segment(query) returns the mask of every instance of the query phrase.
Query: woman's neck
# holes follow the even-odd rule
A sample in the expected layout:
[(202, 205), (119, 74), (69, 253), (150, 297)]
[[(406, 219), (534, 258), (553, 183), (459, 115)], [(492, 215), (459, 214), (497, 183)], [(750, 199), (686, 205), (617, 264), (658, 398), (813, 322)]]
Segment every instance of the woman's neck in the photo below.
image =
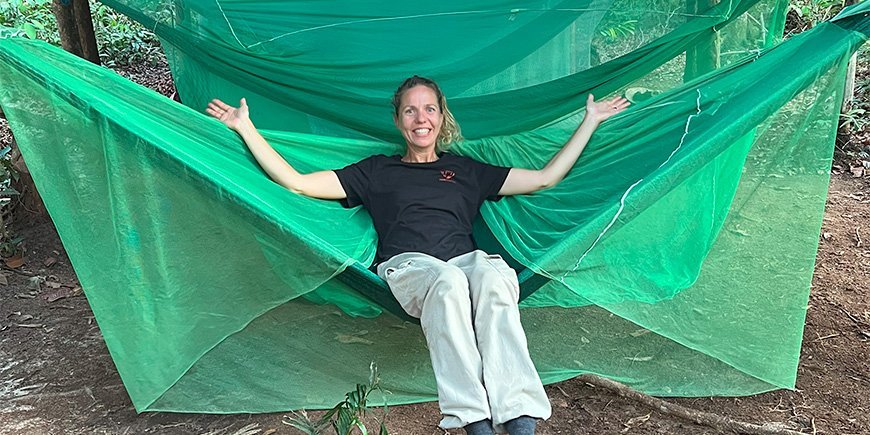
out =
[(410, 149), (406, 149), (406, 153), (401, 159), (402, 162), (411, 163), (430, 163), (438, 160), (439, 158), (434, 150), (420, 151), (416, 152)]

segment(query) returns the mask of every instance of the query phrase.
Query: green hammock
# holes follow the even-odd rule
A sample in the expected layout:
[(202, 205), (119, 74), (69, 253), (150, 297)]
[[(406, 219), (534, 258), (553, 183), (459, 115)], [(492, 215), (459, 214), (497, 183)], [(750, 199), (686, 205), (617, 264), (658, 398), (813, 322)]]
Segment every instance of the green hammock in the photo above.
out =
[(268, 180), (235, 134), (201, 112), (207, 100), (248, 98), (254, 120), (272, 144), (302, 171), (338, 168), (376, 153), (398, 153), (388, 99), (402, 78), (417, 73), (439, 80), (468, 139), (452, 151), (498, 165), (541, 167), (577, 126), (585, 94), (628, 93), (636, 102), (629, 110), (603, 124), (568, 177), (554, 189), (485, 204), (474, 234), (481, 248), (503, 254), (520, 272), (523, 288), (522, 314), (533, 360), (547, 384), (585, 373), (603, 374), (654, 395), (742, 395), (793, 387), (848, 57), (868, 38), (867, 2), (852, 7), (833, 20), (780, 44), (786, 1), (732, 1), (702, 11), (678, 1), (439, 2), (427, 5), (376, 2), (142, 1), (113, 0), (105, 2), (159, 32), (185, 107), (46, 44), (18, 38), (0, 39), (0, 102), (76, 271), (121, 376), (137, 411), (263, 412), (332, 406), (367, 375), (370, 361), (379, 365), (390, 404), (433, 400), (436, 389), (420, 327), (404, 318), (381, 281), (366, 269), (374, 256), (375, 235), (366, 211), (295, 195)]

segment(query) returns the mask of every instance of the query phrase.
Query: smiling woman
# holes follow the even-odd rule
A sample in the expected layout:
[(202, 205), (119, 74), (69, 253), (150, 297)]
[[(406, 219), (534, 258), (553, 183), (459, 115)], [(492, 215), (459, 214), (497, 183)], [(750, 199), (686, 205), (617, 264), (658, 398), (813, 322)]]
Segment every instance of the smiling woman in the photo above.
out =
[(499, 255), (491, 255), (479, 250), (472, 236), (472, 224), (485, 200), (497, 201), (504, 195), (531, 193), (557, 184), (578, 159), (598, 124), (630, 105), (623, 97), (597, 103), (589, 95), (584, 119), (570, 139), (542, 170), (495, 166), (446, 152), (450, 144), (461, 139), (460, 128), (448, 108), (446, 99), (435, 81), (415, 75), (405, 80), (393, 95), (394, 123), (406, 142), (403, 156), (373, 156), (338, 170), (300, 174), (271, 147), (253, 126), (245, 99), (237, 109), (214, 99), (205, 110), (241, 135), (251, 152), (272, 179), (297, 193), (323, 199), (339, 199), (345, 207), (363, 206), (370, 214), (379, 239), (374, 267), (405, 311), (421, 321), (433, 366), (443, 418), (440, 425), (446, 429), (464, 427), (468, 434), (492, 434), (494, 429), (507, 430), (511, 435), (534, 434), (537, 419), (548, 419), (552, 410), (529, 352), (518, 309), (519, 287), (516, 273)]
[(426, 162), (431, 156), (426, 156), (426, 160), (418, 160), (411, 154), (415, 151), (410, 147), (415, 144), (423, 144), (424, 149), (430, 146), (434, 138), (435, 151), (446, 151), (451, 143), (462, 140), (461, 129), (447, 106), (447, 101), (439, 87), (434, 81), (414, 75), (403, 82), (392, 98), (392, 104), (394, 108), (394, 121), (398, 130), (402, 133), (408, 146), (407, 155), (403, 157), (403, 161), (410, 162)]

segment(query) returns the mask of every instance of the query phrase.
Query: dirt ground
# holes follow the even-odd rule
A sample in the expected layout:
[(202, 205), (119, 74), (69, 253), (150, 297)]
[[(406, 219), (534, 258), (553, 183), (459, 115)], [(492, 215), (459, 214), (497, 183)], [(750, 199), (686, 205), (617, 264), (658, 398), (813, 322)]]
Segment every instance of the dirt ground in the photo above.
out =
[[(0, 279), (0, 434), (207, 434), (211, 435), (296, 434), (300, 432), (281, 422), (284, 414), (218, 415), (151, 413), (137, 415), (125, 391), (68, 258), (51, 222), (27, 220), (26, 213), (19, 211), (13, 231), (24, 238), (27, 254), (26, 263), (14, 269), (3, 264)], [(813, 282), (796, 389), (739, 398), (670, 399), (674, 403), (748, 422), (816, 434), (870, 434), (870, 283), (870, 169), (865, 173), (860, 164), (870, 157), (860, 151), (870, 151), (870, 135), (867, 131), (841, 136), (834, 165)], [(550, 420), (540, 425), (539, 434), (717, 434), (716, 430), (687, 422), (575, 379), (546, 387), (555, 412)], [(390, 434), (456, 434), (439, 429), (436, 403), (393, 407), (387, 419)], [(164, 67), (152, 68), (139, 66), (121, 72), (169, 96), (174, 93)], [(0, 137), (8, 138), (8, 128), (0, 121)]]

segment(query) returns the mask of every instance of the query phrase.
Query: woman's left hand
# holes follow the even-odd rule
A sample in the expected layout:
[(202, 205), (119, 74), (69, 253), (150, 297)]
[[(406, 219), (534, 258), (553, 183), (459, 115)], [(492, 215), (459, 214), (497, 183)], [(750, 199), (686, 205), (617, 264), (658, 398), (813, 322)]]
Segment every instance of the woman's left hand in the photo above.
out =
[(586, 118), (599, 123), (620, 112), (627, 108), (631, 103), (623, 97), (615, 97), (609, 100), (595, 101), (593, 95), (589, 94), (586, 105)]

